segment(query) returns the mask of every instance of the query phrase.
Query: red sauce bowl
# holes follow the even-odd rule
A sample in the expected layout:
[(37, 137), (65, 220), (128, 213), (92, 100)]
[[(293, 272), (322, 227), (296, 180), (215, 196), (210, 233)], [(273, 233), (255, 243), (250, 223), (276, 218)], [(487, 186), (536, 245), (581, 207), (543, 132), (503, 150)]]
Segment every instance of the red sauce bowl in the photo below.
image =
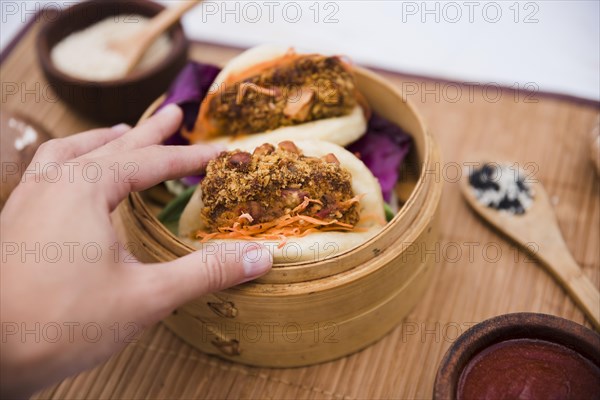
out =
[[(494, 398), (508, 398), (509, 393), (497, 391), (490, 395), (493, 381), (497, 383), (496, 389), (509, 387), (513, 389), (526, 387), (522, 395), (537, 399), (535, 390), (528, 392), (531, 387), (549, 391), (557, 398), (570, 398), (555, 390), (557, 373), (563, 374), (566, 379), (588, 379), (587, 383), (575, 382), (566, 389), (572, 394), (581, 393), (582, 387), (593, 390), (600, 385), (600, 381), (589, 381), (589, 377), (600, 372), (600, 335), (590, 329), (571, 321), (551, 315), (531, 313), (517, 313), (498, 316), (482, 322), (474, 326), (459, 337), (448, 350), (440, 364), (434, 385), (433, 399), (485, 398), (485, 394)], [(501, 368), (492, 375), (494, 364)], [(546, 376), (549, 380), (548, 385), (541, 384)], [(475, 379), (474, 384), (468, 388), (469, 379)], [(600, 391), (595, 393), (591, 398), (600, 398)], [(577, 365), (589, 371), (576, 371)], [(572, 362), (566, 364), (562, 361), (569, 357)], [(512, 363), (516, 368), (505, 368)], [(472, 391), (479, 386), (477, 395)], [(470, 390), (470, 396), (466, 396), (466, 389)], [(536, 366), (540, 366), (527, 369), (523, 366)], [(547, 393), (540, 397), (548, 397)], [(544, 362), (548, 368), (543, 367)]]

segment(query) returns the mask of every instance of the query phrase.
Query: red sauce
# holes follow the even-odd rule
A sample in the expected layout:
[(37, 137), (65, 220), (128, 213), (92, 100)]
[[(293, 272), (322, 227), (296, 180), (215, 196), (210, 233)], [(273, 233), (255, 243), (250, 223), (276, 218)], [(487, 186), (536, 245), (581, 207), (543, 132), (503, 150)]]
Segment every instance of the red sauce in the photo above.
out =
[(546, 341), (529, 339), (516, 339), (502, 342), (491, 346), (475, 356), (466, 366), (460, 377), (457, 393), (458, 399), (565, 399), (600, 399), (600, 368), (576, 352), (564, 346)]

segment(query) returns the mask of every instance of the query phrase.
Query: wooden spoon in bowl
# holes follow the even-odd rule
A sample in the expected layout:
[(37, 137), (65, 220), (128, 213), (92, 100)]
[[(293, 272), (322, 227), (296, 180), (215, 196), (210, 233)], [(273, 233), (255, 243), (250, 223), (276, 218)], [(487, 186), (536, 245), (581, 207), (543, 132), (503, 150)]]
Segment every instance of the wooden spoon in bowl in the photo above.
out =
[(461, 180), (460, 187), (467, 202), (481, 217), (507, 236), (539, 260), (561, 285), (584, 312), (596, 329), (600, 331), (600, 293), (593, 283), (583, 272), (572, 256), (562, 237), (556, 217), (547, 194), (542, 185), (538, 183), (529, 183), (534, 195), (533, 202), (524, 214), (512, 214), (491, 208), (479, 202), (475, 195), (473, 187), (469, 183), (467, 178)]
[(121, 39), (112, 41), (108, 44), (109, 48), (123, 56), (126, 61), (126, 73), (132, 71), (139, 62), (147, 50), (159, 36), (179, 20), (183, 14), (201, 2), (201, 0), (186, 0), (180, 2), (174, 6), (166, 8), (150, 20), (148, 24), (142, 29), (134, 34)]

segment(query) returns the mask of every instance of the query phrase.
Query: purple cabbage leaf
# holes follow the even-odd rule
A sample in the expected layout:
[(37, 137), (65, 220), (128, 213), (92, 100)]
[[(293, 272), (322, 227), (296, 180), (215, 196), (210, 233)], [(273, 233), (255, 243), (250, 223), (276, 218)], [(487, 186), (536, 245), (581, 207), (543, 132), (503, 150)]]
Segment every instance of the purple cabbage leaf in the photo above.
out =
[[(190, 61), (181, 71), (168, 90), (166, 99), (160, 106), (157, 111), (170, 104), (177, 104), (182, 108), (184, 115), (183, 126), (188, 130), (192, 130), (197, 118), (200, 105), (203, 100), (208, 93), (214, 80), (220, 71), (218, 67), (211, 65)], [(167, 145), (184, 145), (189, 144), (189, 141), (181, 135), (181, 131), (178, 131), (163, 143)]]
[(393, 123), (374, 113), (369, 121), (366, 134), (358, 140), (347, 147), (349, 151), (358, 154), (361, 159), (379, 181), (384, 199), (388, 204), (391, 200), (393, 191), (399, 177), (400, 167), (410, 150), (412, 143), (412, 138), (399, 127)]

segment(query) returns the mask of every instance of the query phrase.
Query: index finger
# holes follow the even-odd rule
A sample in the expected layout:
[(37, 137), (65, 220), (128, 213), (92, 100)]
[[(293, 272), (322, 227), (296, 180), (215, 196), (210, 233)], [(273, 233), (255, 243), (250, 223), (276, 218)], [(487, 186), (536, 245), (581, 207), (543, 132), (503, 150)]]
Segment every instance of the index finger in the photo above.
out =
[(143, 147), (161, 143), (175, 133), (180, 126), (183, 116), (182, 110), (176, 104), (171, 104), (118, 138), (87, 154), (85, 158), (92, 157), (100, 157), (121, 152), (138, 149)]
[(111, 170), (111, 174), (106, 174), (107, 178), (102, 180), (102, 184), (106, 186), (102, 191), (105, 195), (108, 207), (112, 211), (130, 192), (145, 190), (166, 180), (175, 179), (200, 173), (204, 170), (209, 161), (214, 158), (220, 153), (221, 149), (215, 146), (202, 144), (183, 146), (170, 146), (154, 145), (131, 151), (107, 156), (95, 161), (103, 167)]

